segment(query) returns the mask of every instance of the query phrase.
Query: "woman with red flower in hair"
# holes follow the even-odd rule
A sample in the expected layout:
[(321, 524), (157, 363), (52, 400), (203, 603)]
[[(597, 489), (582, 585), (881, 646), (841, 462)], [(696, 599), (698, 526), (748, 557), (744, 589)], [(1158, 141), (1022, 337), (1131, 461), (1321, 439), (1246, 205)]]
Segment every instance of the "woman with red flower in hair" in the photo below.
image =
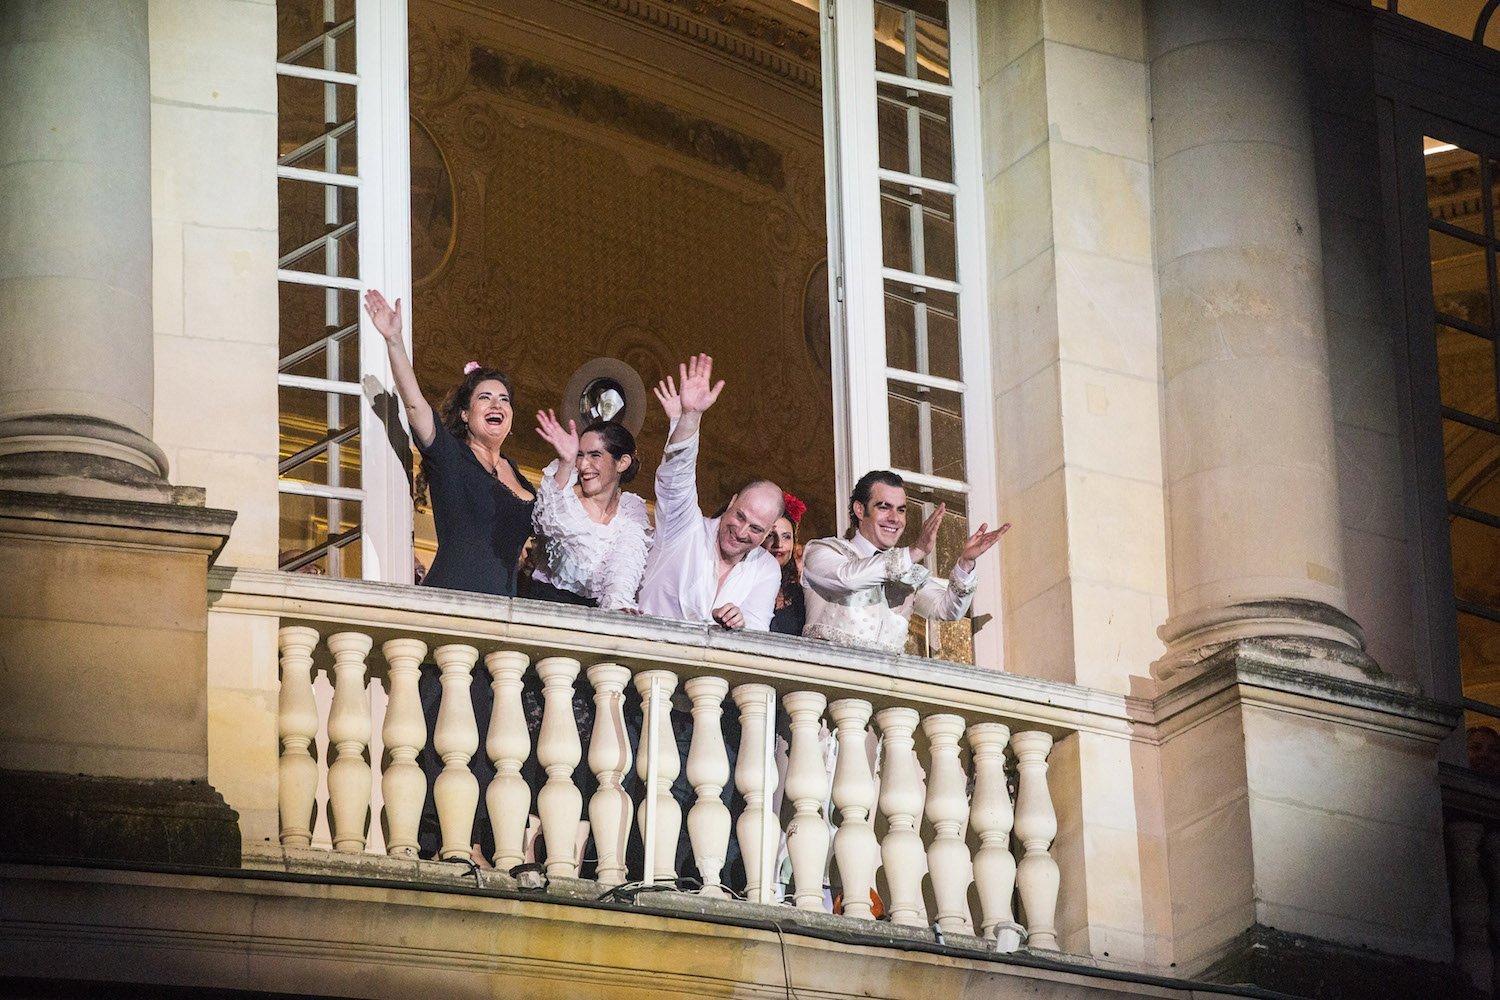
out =
[(800, 581), (800, 570), (795, 557), (797, 527), (807, 508), (805, 503), (791, 494), (783, 493), (785, 513), (774, 522), (762, 546), (776, 558), (782, 570), (782, 581), (776, 600), (770, 627), (771, 632), (800, 636), (806, 619), (805, 600)]

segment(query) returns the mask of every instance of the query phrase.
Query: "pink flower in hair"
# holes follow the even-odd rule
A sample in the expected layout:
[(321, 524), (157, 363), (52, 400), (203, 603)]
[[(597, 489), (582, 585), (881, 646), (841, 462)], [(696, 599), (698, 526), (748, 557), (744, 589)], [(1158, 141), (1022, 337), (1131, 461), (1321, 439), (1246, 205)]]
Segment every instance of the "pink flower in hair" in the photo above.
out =
[(477, 360), (473, 360), (464, 365), (463, 370), (464, 375), (467, 375), (480, 368), (481, 364)]

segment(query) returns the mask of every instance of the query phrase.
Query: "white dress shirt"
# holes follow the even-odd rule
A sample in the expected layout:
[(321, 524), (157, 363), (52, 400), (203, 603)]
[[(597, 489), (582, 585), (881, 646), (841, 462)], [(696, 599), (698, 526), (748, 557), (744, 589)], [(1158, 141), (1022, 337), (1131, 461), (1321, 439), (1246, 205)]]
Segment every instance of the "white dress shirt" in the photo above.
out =
[(597, 600), (599, 608), (616, 610), (636, 608), (636, 595), (644, 570), (651, 529), (646, 504), (639, 495), (622, 491), (614, 516), (604, 525), (591, 519), (574, 489), (579, 477), (575, 466), (566, 487), (560, 489), (553, 478), (559, 462), (555, 459), (544, 471), (533, 516), (541, 560), (532, 577), (557, 588)]
[(839, 645), (900, 653), (905, 649), (909, 620), (914, 611), (927, 618), (950, 621), (962, 618), (969, 608), (975, 584), (974, 572), (955, 567), (946, 586), (930, 579), (930, 572), (920, 564), (914, 564), (906, 547), (895, 547), (882, 551), (858, 532), (850, 541), (832, 537), (815, 540), (805, 547), (802, 580), (806, 598), (807, 618), (803, 636), (827, 640)]
[(656, 527), (638, 599), (638, 609), (645, 614), (697, 622), (711, 622), (713, 609), (729, 603), (739, 607), (747, 630), (768, 631), (782, 572), (774, 556), (757, 546), (734, 565), (718, 591), (718, 518), (703, 517), (699, 503), (696, 480), (699, 434), (684, 441), (668, 445), (656, 477)]

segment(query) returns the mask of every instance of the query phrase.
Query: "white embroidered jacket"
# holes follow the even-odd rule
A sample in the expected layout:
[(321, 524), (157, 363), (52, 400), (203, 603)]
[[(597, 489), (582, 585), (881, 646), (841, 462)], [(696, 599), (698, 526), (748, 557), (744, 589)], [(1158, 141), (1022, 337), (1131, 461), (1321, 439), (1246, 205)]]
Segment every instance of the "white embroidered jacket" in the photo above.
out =
[(908, 548), (900, 547), (880, 551), (862, 535), (856, 534), (850, 541), (832, 537), (815, 540), (805, 547), (802, 581), (806, 597), (807, 621), (802, 635), (845, 646), (899, 653), (905, 648), (910, 616), (915, 612), (928, 618), (955, 621), (967, 612), (974, 589), (974, 574), (955, 566), (946, 587), (931, 579), (926, 567), (912, 563)]

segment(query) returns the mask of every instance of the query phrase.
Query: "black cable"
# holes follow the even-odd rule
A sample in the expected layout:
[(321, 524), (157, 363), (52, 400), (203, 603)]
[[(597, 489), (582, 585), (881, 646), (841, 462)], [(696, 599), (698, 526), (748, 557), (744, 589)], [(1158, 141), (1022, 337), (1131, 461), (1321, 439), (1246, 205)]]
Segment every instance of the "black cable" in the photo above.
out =
[(775, 930), (779, 941), (787, 1000), (797, 1000), (796, 995), (791, 986), (791, 980), (785, 935), (779, 922), (771, 921), (772, 926)]

